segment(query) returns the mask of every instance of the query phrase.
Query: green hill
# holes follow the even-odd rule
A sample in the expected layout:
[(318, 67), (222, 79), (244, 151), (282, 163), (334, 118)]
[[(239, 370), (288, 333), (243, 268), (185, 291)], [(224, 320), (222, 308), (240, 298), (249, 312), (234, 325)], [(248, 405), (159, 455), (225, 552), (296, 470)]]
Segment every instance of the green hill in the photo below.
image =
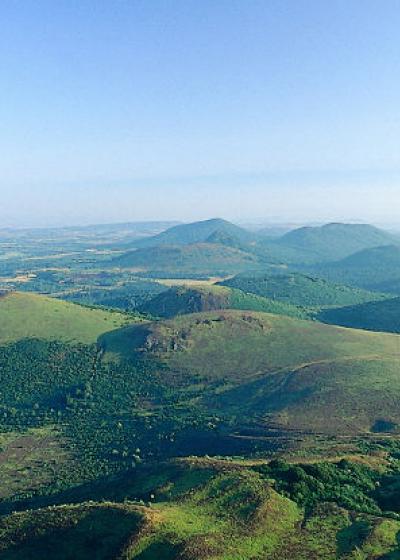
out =
[[(333, 223), (318, 227), (304, 227), (289, 232), (269, 245), (297, 252), (297, 262), (307, 262), (332, 261), (341, 259), (362, 250), (394, 243), (398, 241), (389, 233), (367, 224), (350, 224)], [(293, 263), (294, 255), (289, 255)]]
[(31, 293), (10, 292), (0, 298), (0, 343), (6, 343), (26, 338), (39, 338), (49, 340), (80, 342), (88, 344), (96, 341), (99, 335), (122, 326), (128, 322), (127, 316), (119, 313), (90, 308), (51, 298)]
[(318, 315), (319, 320), (329, 323), (354, 328), (375, 331), (400, 333), (400, 298), (396, 297), (382, 301), (369, 302), (358, 305), (354, 305), (331, 309), (322, 310)]
[(210, 285), (211, 286), (178, 287), (174, 287), (156, 296), (138, 310), (159, 317), (170, 318), (178, 315), (208, 311), (223, 309), (238, 309), (260, 311), (291, 316), (301, 318), (307, 318), (306, 311), (297, 307), (262, 297), (252, 294), (247, 294), (240, 290), (228, 288), (224, 286)]
[(214, 234), (229, 236), (243, 242), (252, 240), (255, 236), (250, 232), (223, 219), (215, 218), (208, 220), (178, 225), (168, 229), (158, 235), (141, 240), (134, 245), (138, 247), (147, 247), (165, 245), (184, 245), (189, 244), (204, 243)]
[(379, 247), (367, 249), (356, 253), (336, 262), (317, 265), (312, 270), (317, 274), (322, 275), (332, 281), (341, 282), (348, 285), (358, 286), (367, 289), (381, 291), (391, 283), (398, 283), (400, 279), (400, 247), (396, 245), (387, 245)]
[[(398, 372), (400, 353), (399, 338), (395, 335), (345, 329), (281, 316), (239, 311), (222, 311), (182, 316), (170, 321), (125, 329), (103, 336), (102, 341), (106, 351), (118, 353), (129, 351), (166, 364), (174, 380), (176, 373), (190, 381), (198, 403), (218, 416), (235, 417), (238, 424), (262, 421), (265, 426), (278, 426), (284, 430), (312, 431), (337, 434), (344, 433), (370, 432), (379, 420), (384, 420), (396, 430), (400, 427), (400, 416), (396, 396), (400, 390)], [(168, 384), (168, 374), (164, 373), (164, 379)], [(124, 344), (118, 343), (121, 336)]]
[(277, 272), (262, 274), (241, 274), (220, 283), (221, 285), (239, 289), (244, 292), (304, 307), (335, 306), (341, 306), (361, 303), (385, 297), (378, 294), (359, 289), (332, 283), (320, 278), (293, 272)]
[(178, 246), (160, 246), (130, 251), (112, 260), (110, 266), (133, 269), (142, 273), (149, 273), (153, 276), (162, 278), (175, 277), (185, 277), (198, 276), (202, 277), (213, 276), (223, 276), (245, 270), (261, 269), (259, 257), (236, 248), (210, 243), (197, 243)]
[[(278, 449), (296, 448), (310, 436), (317, 449), (322, 436), (335, 436), (335, 447), (343, 436), (371, 438), (381, 432), (397, 438), (400, 424), (398, 401), (400, 382), (398, 374), (400, 351), (399, 336), (346, 329), (282, 316), (246, 311), (223, 310), (182, 316), (169, 321), (143, 323), (105, 332), (97, 341), (104, 354), (94, 345), (74, 344), (53, 340), (53, 333), (19, 332), (23, 339), (0, 346), (0, 511), (12, 511), (20, 503), (45, 505), (45, 495), (59, 493), (62, 500), (65, 492), (74, 487), (137, 468), (142, 462), (157, 461), (170, 457), (194, 455), (242, 455), (248, 457), (269, 455)], [(26, 334), (52, 338), (48, 340), (26, 339)]]
[[(42, 560), (44, 549), (49, 558), (87, 560), (117, 560), (128, 558), (132, 560), (285, 560), (289, 558), (323, 560), (398, 559), (400, 522), (379, 508), (379, 498), (372, 496), (375, 485), (385, 483), (383, 475), (361, 465), (344, 460), (333, 464), (322, 463), (293, 465), (278, 461), (253, 467), (227, 461), (193, 460), (173, 462), (142, 470), (120, 482), (118, 487), (97, 489), (97, 494), (110, 492), (126, 503), (105, 501), (56, 506), (10, 514), (0, 519), (0, 551), (4, 560)], [(146, 506), (137, 504), (138, 498), (146, 501)]]

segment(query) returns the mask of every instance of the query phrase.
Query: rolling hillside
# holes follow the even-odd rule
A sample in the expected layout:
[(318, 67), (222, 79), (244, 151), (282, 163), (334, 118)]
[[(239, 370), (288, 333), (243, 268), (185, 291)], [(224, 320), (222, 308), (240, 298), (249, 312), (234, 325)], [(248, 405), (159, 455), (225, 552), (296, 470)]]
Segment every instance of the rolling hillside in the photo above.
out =
[(158, 295), (141, 307), (139, 310), (157, 317), (171, 318), (178, 315), (223, 309), (238, 309), (260, 311), (291, 316), (301, 318), (307, 318), (307, 312), (300, 308), (287, 304), (275, 301), (252, 294), (247, 294), (240, 290), (228, 288), (224, 286), (210, 285), (208, 286), (178, 287), (174, 287), (169, 290)]
[[(101, 337), (106, 351), (117, 353), (125, 352), (136, 353), (165, 363), (174, 379), (177, 372), (198, 385), (197, 400), (210, 412), (227, 417), (235, 417), (238, 424), (262, 421), (266, 426), (278, 426), (282, 429), (331, 433), (369, 433), (382, 419), (396, 431), (400, 426), (400, 415), (396, 396), (400, 390), (399, 370), (400, 346), (398, 336), (346, 329), (281, 316), (239, 311), (221, 311), (179, 317), (171, 321), (124, 329)], [(166, 372), (163, 379), (169, 380)]]
[[(302, 262), (306, 263), (324, 261), (332, 261), (342, 259), (361, 250), (392, 244), (399, 242), (391, 234), (367, 224), (347, 224), (333, 223), (318, 227), (305, 227), (291, 231), (269, 244), (271, 247), (276, 246), (289, 251), (288, 256), (291, 262)], [(281, 254), (285, 259), (285, 253)]]
[(110, 312), (97, 309), (92, 309), (71, 303), (30, 293), (12, 292), (0, 297), (0, 343), (4, 344), (26, 338), (38, 338), (48, 340), (56, 340), (89, 344), (96, 342), (98, 336), (107, 331), (115, 329), (129, 322), (125, 315), (115, 312)]
[[(327, 560), (397, 558), (399, 526), (398, 474), (400, 338), (396, 335), (372, 333), (259, 312), (234, 310), (199, 312), (167, 320), (115, 328), (114, 318), (123, 325), (124, 315), (89, 309), (41, 296), (13, 293), (0, 299), (0, 313), (12, 336), (0, 348), (0, 556), (6, 560), (42, 560), (44, 549), (49, 558), (71, 559), (204, 560), (282, 560), (288, 558)], [(241, 297), (259, 304), (265, 299), (220, 286), (181, 288), (183, 295), (169, 291), (168, 305), (197, 305), (199, 297), (219, 305), (222, 298)], [(105, 356), (90, 342), (97, 340)], [(271, 302), (287, 308), (287, 303)]]
[(226, 280), (220, 283), (221, 285), (239, 289), (247, 293), (252, 293), (264, 297), (304, 307), (335, 306), (342, 306), (362, 303), (386, 297), (378, 294), (359, 289), (332, 283), (320, 278), (293, 272), (278, 272), (274, 274), (242, 274)]
[[(111, 493), (115, 501), (85, 502), (50, 507), (7, 515), (0, 520), (0, 551), (4, 560), (42, 560), (45, 549), (50, 558), (85, 560), (91, 558), (98, 560), (246, 560), (281, 560), (289, 558), (321, 560), (396, 559), (399, 551), (397, 538), (400, 522), (387, 516), (368, 495), (374, 485), (384, 479), (378, 473), (347, 461), (336, 464), (292, 465), (277, 461), (269, 466), (248, 467), (226, 461), (197, 461), (193, 459), (161, 465), (162, 469), (145, 469), (126, 479)], [(144, 499), (146, 505), (137, 502), (138, 498)], [(126, 502), (116, 503), (115, 496)], [(102, 492), (107, 494), (107, 485)]]
[(153, 276), (162, 278), (175, 277), (194, 277), (222, 276), (245, 270), (251, 270), (260, 269), (262, 265), (258, 257), (242, 250), (218, 244), (208, 243), (197, 243), (178, 246), (171, 246), (167, 245), (140, 249), (128, 252), (112, 260), (109, 266), (131, 269), (145, 273), (149, 273)]

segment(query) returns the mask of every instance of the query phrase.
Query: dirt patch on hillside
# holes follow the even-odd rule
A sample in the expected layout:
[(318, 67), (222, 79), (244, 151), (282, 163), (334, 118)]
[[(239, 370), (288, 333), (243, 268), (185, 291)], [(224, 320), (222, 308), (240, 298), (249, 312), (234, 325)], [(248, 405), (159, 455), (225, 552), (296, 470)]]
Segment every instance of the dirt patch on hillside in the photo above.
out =
[(68, 456), (60, 437), (56, 432), (42, 433), (35, 430), (30, 433), (22, 434), (3, 434), (0, 440), (0, 499), (9, 497), (18, 492), (32, 490), (52, 481), (59, 465), (67, 460)]

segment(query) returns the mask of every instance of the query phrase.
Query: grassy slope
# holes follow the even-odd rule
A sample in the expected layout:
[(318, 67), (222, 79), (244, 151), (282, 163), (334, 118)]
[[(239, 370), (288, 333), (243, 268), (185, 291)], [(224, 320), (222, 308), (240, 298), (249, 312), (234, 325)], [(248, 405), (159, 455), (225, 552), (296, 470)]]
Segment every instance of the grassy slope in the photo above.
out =
[[(377, 334), (331, 326), (309, 321), (303, 321), (287, 317), (260, 313), (237, 311), (221, 311), (177, 317), (175, 320), (152, 324), (152, 335), (155, 340), (153, 349), (174, 367), (202, 374), (207, 373), (212, 363), (213, 377), (232, 376), (244, 377), (259, 372), (274, 372), (281, 369), (304, 366), (310, 363), (325, 362), (331, 360), (369, 356), (400, 357), (400, 349), (399, 338), (394, 335)], [(178, 351), (172, 352), (166, 350), (170, 337), (175, 337)], [(241, 367), (237, 368), (239, 362)]]
[(49, 340), (56, 340), (92, 343), (103, 333), (117, 328), (127, 323), (127, 318), (123, 314), (88, 308), (62, 301), (34, 294), (14, 292), (0, 298), (0, 343), (6, 343), (29, 337), (41, 338)]
[[(197, 403), (218, 414), (236, 418), (239, 424), (257, 421), (287, 429), (297, 429), (339, 434), (372, 431), (382, 419), (398, 431), (400, 420), (396, 396), (400, 390), (400, 381), (397, 375), (400, 355), (400, 342), (396, 335), (371, 333), (267, 314), (235, 311), (221, 311), (179, 317), (173, 320), (149, 326), (122, 330), (124, 349), (143, 348), (145, 357), (164, 361), (171, 370), (196, 379), (199, 385)], [(117, 330), (107, 349), (111, 352), (120, 350)], [(163, 378), (168, 381), (168, 372)]]

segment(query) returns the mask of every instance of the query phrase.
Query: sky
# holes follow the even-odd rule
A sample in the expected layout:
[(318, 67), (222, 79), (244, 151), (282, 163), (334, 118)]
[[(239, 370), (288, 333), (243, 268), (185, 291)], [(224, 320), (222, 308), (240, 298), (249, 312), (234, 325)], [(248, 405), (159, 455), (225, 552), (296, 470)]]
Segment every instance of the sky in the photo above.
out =
[(399, 0), (143, 0), (1, 0), (0, 15), (0, 225), (59, 225), (160, 219), (189, 220), (219, 216), (238, 221), (261, 220), (272, 222), (372, 221), (376, 223), (397, 223), (400, 198), (400, 11)]

